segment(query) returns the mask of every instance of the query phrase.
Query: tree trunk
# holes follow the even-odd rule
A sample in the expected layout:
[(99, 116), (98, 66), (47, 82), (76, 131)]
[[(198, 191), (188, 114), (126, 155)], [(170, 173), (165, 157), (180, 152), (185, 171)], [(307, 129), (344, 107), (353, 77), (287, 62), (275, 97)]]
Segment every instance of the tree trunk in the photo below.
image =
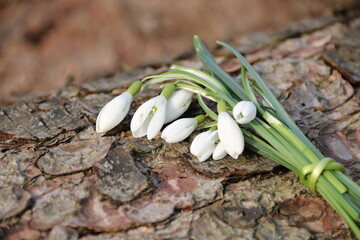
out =
[[(19, 100), (16, 104), (2, 108), (0, 112), (0, 236), (6, 239), (81, 239), (85, 240), (106, 239), (348, 239), (354, 238), (345, 223), (322, 198), (313, 194), (298, 181), (298, 176), (270, 160), (247, 151), (236, 160), (229, 158), (216, 161), (210, 160), (201, 163), (189, 153), (189, 144), (195, 135), (180, 143), (166, 144), (159, 136), (150, 142), (144, 138), (134, 139), (129, 130), (130, 119), (139, 104), (158, 94), (158, 90), (147, 90), (136, 97), (129, 115), (120, 125), (102, 137), (94, 131), (96, 117), (102, 106), (132, 83), (148, 75), (168, 70), (169, 64), (165, 63), (158, 66), (149, 66), (67, 87), (40, 97)], [(302, 21), (281, 30), (256, 33), (236, 38), (230, 43), (244, 53), (249, 60), (279, 98), (286, 109), (302, 130), (327, 156), (332, 157), (346, 166), (346, 173), (356, 181), (360, 180), (359, 170), (360, 152), (360, 108), (359, 104), (360, 62), (360, 13), (353, 10)], [(236, 74), (240, 66), (226, 49), (221, 48), (213, 51), (221, 65), (227, 72)], [(192, 55), (176, 59), (172, 62), (181, 65), (200, 67), (199, 60)], [(201, 112), (197, 105), (193, 103), (187, 115)]]

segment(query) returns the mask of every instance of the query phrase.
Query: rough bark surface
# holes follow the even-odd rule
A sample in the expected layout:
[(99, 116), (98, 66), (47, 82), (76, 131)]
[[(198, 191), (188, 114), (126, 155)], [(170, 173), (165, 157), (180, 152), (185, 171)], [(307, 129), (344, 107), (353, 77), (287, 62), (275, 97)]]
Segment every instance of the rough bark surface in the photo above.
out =
[[(227, 158), (217, 161), (209, 160), (200, 164), (189, 152), (189, 144), (196, 134), (181, 143), (167, 144), (159, 137), (152, 141), (133, 138), (129, 130), (129, 122), (136, 108), (143, 102), (159, 92), (151, 89), (137, 96), (129, 115), (120, 125), (104, 136), (97, 135), (94, 129), (96, 117), (102, 106), (113, 97), (120, 93), (131, 83), (145, 76), (168, 70), (168, 64), (157, 66), (150, 66), (126, 73), (121, 73), (68, 87), (38, 98), (20, 100), (14, 105), (2, 108), (0, 112), (0, 236), (4, 239), (80, 239), (84, 240), (109, 239), (344, 239), (354, 238), (345, 223), (321, 197), (314, 195), (298, 182), (298, 176), (270, 160), (247, 151), (237, 160)], [(280, 31), (256, 33), (234, 40), (232, 44), (245, 53), (247, 58), (273, 90), (297, 124), (325, 155), (334, 158), (346, 166), (347, 174), (359, 183), (360, 157), (360, 97), (358, 64), (360, 59), (353, 51), (359, 43), (360, 20), (353, 11), (346, 15), (328, 16), (300, 22)], [(222, 67), (230, 73), (237, 73), (241, 66), (222, 48), (213, 51)], [(192, 55), (173, 62), (182, 65), (200, 67), (199, 61)], [(193, 103), (188, 115), (201, 112)]]

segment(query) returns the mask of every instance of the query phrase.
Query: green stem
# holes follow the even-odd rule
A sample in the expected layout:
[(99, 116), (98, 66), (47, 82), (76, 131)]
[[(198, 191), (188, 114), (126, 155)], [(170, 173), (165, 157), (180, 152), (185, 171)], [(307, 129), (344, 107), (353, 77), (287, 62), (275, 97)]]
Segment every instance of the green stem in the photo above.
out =
[(260, 114), (263, 114), (264, 112), (264, 111), (259, 104), (257, 100), (254, 92), (250, 85), (250, 83), (246, 75), (246, 69), (243, 64), (241, 68), (241, 78), (243, 87), (250, 101), (254, 103), (255, 104), (257, 109)]
[(264, 139), (265, 139), (280, 153), (284, 156), (284, 159), (288, 159), (288, 161), (291, 161), (293, 166), (295, 167), (295, 172), (299, 174), (302, 165), (297, 161), (292, 160), (292, 161), (289, 159), (294, 159), (294, 157), (292, 153), (286, 148), (280, 140), (276, 138), (273, 134), (269, 132), (269, 129), (265, 128), (259, 121), (257, 118), (255, 119), (249, 123), (247, 125), (252, 129), (260, 136)]
[(222, 83), (215, 78), (208, 74), (197, 69), (192, 68), (188, 67), (184, 67), (176, 65), (174, 65), (170, 68), (186, 72), (194, 75), (202, 79), (215, 86), (221, 91), (222, 91), (224, 95), (229, 95), (229, 93), (226, 88), (222, 85)]
[(198, 83), (198, 84), (203, 86), (209, 89), (214, 92), (218, 92), (219, 88), (210, 83), (203, 79), (193, 74), (180, 70), (174, 70), (174, 71), (163, 73), (159, 75), (148, 76), (141, 81), (145, 82), (143, 84), (142, 90), (150, 85), (154, 84), (171, 80), (186, 80)]
[(360, 201), (360, 187), (347, 176), (342, 172), (337, 171), (333, 174), (335, 174), (339, 180), (347, 186), (349, 192), (359, 203)]
[[(311, 163), (318, 163), (320, 159), (299, 139), (297, 135), (296, 135), (285, 125), (268, 112), (265, 112), (263, 115), (264, 119), (285, 138), (285, 141), (292, 145), (296, 150), (296, 151), (301, 153), (305, 157), (302, 159), (306, 160), (307, 158), (307, 163), (304, 163), (304, 166)], [(334, 186), (340, 193), (344, 193), (347, 191), (347, 187), (343, 184), (330, 172), (327, 171), (322, 174), (334, 185)]]
[(198, 129), (204, 129), (214, 127), (214, 126), (217, 127), (217, 121), (211, 121), (213, 122), (209, 122), (198, 127)]
[(177, 82), (176, 85), (178, 87), (192, 92), (196, 94), (198, 94), (213, 101), (218, 101), (218, 99), (216, 99), (212, 96), (209, 93), (209, 92), (202, 88), (198, 86), (193, 85), (186, 83)]
[(222, 112), (226, 112), (227, 110), (227, 106), (225, 102), (225, 101), (222, 100), (218, 102), (217, 105), (217, 110), (219, 114)]
[(207, 118), (206, 117), (205, 115), (198, 115), (198, 116), (194, 118), (197, 120), (198, 124), (201, 124), (203, 122), (205, 122), (203, 121)]
[[(288, 152), (288, 161), (293, 163), (292, 164), (292, 165), (297, 166), (298, 172), (302, 167), (303, 166), (307, 165), (307, 163), (300, 152), (295, 149), (288, 141), (286, 141), (284, 137), (280, 134), (273, 128), (258, 118), (256, 118), (256, 120), (260, 126), (261, 126), (268, 131), (267, 132), (272, 136), (272, 142), (270, 143), (276, 143), (277, 144), (276, 148), (274, 145), (274, 147), (280, 151), (284, 151)], [(264, 138), (266, 139), (270, 142), (269, 138)], [(250, 123), (250, 124), (254, 122), (254, 120)], [(260, 134), (260, 131), (258, 131), (258, 134)], [(281, 147), (281, 150), (277, 148)]]
[(346, 201), (345, 204), (341, 197), (340, 198), (335, 195), (337, 191), (331, 190), (333, 189), (331, 184), (327, 184), (325, 179), (324, 178), (320, 178), (318, 182), (319, 187), (318, 188), (319, 193), (324, 197), (326, 201), (330, 203), (330, 204), (342, 217), (348, 225), (350, 227), (357, 238), (360, 239), (360, 230), (358, 226), (354, 221), (353, 219), (344, 208), (344, 206), (348, 205)]
[(242, 133), (243, 132), (245, 136), (244, 137), (246, 143), (248, 143), (247, 147), (253, 149), (257, 153), (264, 156), (269, 158), (275, 161), (293, 171), (297, 170), (292, 165), (285, 161), (284, 162), (284, 157), (281, 153), (277, 152), (274, 148), (253, 134), (244, 129), (242, 129)]

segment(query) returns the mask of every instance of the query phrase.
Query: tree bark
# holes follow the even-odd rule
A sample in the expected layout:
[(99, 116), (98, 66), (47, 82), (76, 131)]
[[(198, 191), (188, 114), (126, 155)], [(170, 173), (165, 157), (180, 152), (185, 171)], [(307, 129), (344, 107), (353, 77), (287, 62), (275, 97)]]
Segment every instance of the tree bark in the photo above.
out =
[[(130, 113), (120, 125), (103, 137), (94, 131), (96, 117), (103, 105), (135, 81), (147, 75), (168, 71), (169, 62), (156, 66), (148, 66), (71, 86), (52, 92), (45, 96), (19, 100), (16, 104), (2, 108), (0, 112), (0, 236), (5, 239), (81, 239), (86, 240), (107, 239), (355, 239), (344, 222), (322, 198), (313, 194), (298, 181), (298, 176), (272, 161), (247, 151), (236, 160), (229, 158), (216, 161), (210, 160), (201, 163), (189, 153), (189, 144), (196, 134), (181, 143), (167, 144), (159, 136), (152, 141), (142, 138), (136, 139), (131, 136), (129, 124), (135, 109), (144, 101), (158, 94), (158, 90), (150, 89), (136, 96)], [(231, 44), (246, 54), (247, 58), (268, 84), (304, 133), (327, 155), (346, 165), (346, 173), (356, 181), (360, 180), (359, 169), (360, 153), (359, 58), (360, 15), (355, 9), (336, 15), (330, 15), (302, 21), (277, 31), (255, 33), (234, 39)], [(221, 65), (227, 72), (237, 74), (241, 66), (226, 49), (220, 48), (213, 51)], [(181, 65), (200, 67), (199, 59), (192, 55), (177, 59), (172, 62)], [(190, 116), (201, 111), (194, 103), (186, 115)]]

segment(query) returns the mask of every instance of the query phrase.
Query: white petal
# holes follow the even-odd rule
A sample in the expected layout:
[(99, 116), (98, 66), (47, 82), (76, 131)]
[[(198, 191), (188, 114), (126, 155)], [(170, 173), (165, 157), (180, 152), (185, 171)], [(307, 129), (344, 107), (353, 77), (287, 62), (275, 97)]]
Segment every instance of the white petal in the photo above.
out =
[(226, 112), (221, 112), (218, 117), (218, 132), (220, 140), (222, 143), (225, 149), (230, 156), (236, 159), (237, 159), (239, 155), (243, 152), (244, 148), (244, 140), (243, 135), (240, 129), (240, 128), (233, 118)]
[(179, 142), (183, 140), (189, 136), (195, 129), (197, 125), (197, 123), (196, 119), (192, 118), (184, 118), (176, 121), (166, 127), (163, 131), (161, 136), (166, 142), (171, 143)]
[(154, 115), (149, 114), (148, 116), (143, 123), (137, 130), (133, 131), (132, 130), (132, 134), (135, 138), (139, 138), (145, 136), (147, 134), (147, 130), (151, 120), (153, 116)]
[(201, 134), (197, 135), (194, 139), (191, 144), (190, 149), (191, 154), (194, 154), (192, 155), (197, 156), (197, 154), (199, 150), (199, 145), (200, 147), (199, 141), (201, 137), (200, 135)]
[(199, 161), (202, 162), (206, 160), (210, 157), (213, 152), (215, 148), (215, 144), (211, 144), (206, 147), (206, 151), (202, 152), (200, 156), (198, 156)]
[(148, 140), (150, 140), (154, 138), (160, 131), (165, 122), (166, 110), (167, 100), (164, 96), (160, 95), (161, 96), (158, 96), (155, 106), (157, 109), (152, 119), (151, 120), (147, 130), (147, 136)]
[(211, 132), (208, 137), (206, 141), (214, 143), (215, 142), (219, 139), (218, 132), (218, 130), (213, 131), (211, 130), (210, 130)]
[(99, 132), (106, 132), (117, 126), (120, 122), (124, 119), (128, 112), (132, 101), (132, 95), (127, 92), (125, 92), (120, 95), (116, 97), (106, 104), (102, 109), (99, 114), (97, 118), (96, 125), (96, 131)]
[(193, 93), (186, 90), (181, 89), (181, 90), (176, 91), (169, 97), (167, 105), (166, 114), (166, 118), (165, 123), (171, 122), (179, 117), (187, 110), (191, 103)]
[(222, 142), (218, 143), (213, 152), (213, 155), (212, 156), (214, 160), (219, 160), (224, 158), (227, 154), (227, 153), (222, 143), (220, 143)]
[(207, 138), (210, 134), (210, 132), (206, 131), (207, 132), (203, 132), (197, 135), (193, 141), (190, 147), (190, 151), (193, 155), (197, 156), (200, 155), (200, 151), (202, 150), (202, 147)]
[(151, 99), (147, 101), (138, 108), (134, 114), (132, 119), (131, 121), (130, 128), (132, 132), (136, 132), (142, 125), (152, 110), (159, 96), (156, 97)]

